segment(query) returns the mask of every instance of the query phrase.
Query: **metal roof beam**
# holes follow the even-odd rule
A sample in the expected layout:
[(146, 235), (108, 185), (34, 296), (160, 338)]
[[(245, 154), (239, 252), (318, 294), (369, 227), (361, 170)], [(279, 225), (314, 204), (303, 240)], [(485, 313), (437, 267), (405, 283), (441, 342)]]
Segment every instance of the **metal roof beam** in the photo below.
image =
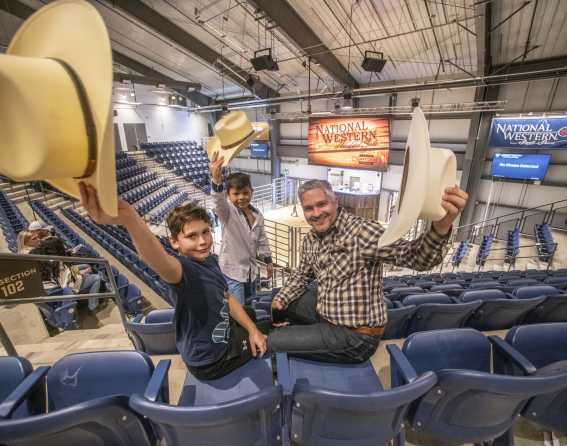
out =
[(318, 63), (340, 83), (356, 88), (359, 86), (356, 80), (345, 68), (341, 63), (289, 3), (285, 0), (248, 0), (248, 2), (264, 12), (276, 23), (281, 31), (302, 50), (306, 57), (311, 56)]
[[(112, 4), (122, 9), (132, 16), (158, 32), (219, 70), (223, 70), (229, 79), (249, 90), (250, 88), (246, 81), (249, 73), (220, 54), (187, 32), (175, 23), (163, 16), (140, 0), (113, 0)], [(280, 96), (277, 92), (268, 86), (259, 81), (255, 85), (255, 89), (254, 93), (261, 98), (268, 98)]]
[(561, 69), (567, 67), (567, 55), (563, 55), (555, 57), (538, 59), (536, 59), (518, 63), (494, 65), (492, 71), (493, 73), (504, 74), (518, 74), (537, 71), (557, 69)]

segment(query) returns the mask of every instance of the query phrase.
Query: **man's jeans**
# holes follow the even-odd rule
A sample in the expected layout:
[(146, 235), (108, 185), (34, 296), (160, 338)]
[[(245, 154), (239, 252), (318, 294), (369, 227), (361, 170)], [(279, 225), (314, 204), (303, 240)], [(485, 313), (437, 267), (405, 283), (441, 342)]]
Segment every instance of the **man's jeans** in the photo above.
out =
[(238, 302), (242, 305), (246, 305), (250, 306), (252, 302), (256, 297), (256, 290), (257, 280), (246, 282), (240, 282), (232, 279), (225, 275), (225, 277), (228, 287), (229, 292), (234, 295)]
[(375, 352), (382, 336), (372, 336), (359, 334), (346, 327), (334, 325), (321, 318), (316, 311), (317, 294), (315, 289), (308, 289), (303, 296), (290, 304), (282, 313), (287, 319), (291, 320), (293, 325), (273, 330), (268, 337), (268, 347), (275, 352), (286, 352), (291, 355), (318, 361), (344, 363), (359, 363), (368, 360)]

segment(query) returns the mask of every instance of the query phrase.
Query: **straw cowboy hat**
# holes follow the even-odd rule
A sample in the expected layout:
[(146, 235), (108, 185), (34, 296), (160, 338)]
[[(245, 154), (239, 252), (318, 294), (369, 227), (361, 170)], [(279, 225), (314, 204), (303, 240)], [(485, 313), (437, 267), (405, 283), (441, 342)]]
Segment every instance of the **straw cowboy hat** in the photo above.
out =
[(241, 111), (237, 111), (228, 113), (219, 119), (215, 126), (215, 136), (209, 139), (207, 146), (207, 153), (211, 161), (215, 152), (219, 152), (219, 156), (224, 156), (223, 166), (225, 166), (255, 139), (262, 132), (261, 128), (255, 129), (249, 121), (245, 113)]
[(379, 247), (386, 246), (403, 237), (419, 219), (436, 221), (446, 216), (446, 211), (441, 204), (445, 188), (456, 184), (456, 159), (454, 153), (449, 149), (431, 148), (427, 123), (422, 110), (418, 107), (413, 112), (406, 145), (404, 168), (397, 214), (393, 217), (378, 243)]
[(94, 7), (82, 0), (59, 0), (42, 7), (24, 22), (12, 40), (5, 54), (0, 56), (0, 172), (16, 181), (44, 180), (63, 192), (76, 198), (80, 197), (78, 182), (83, 181), (96, 187), (101, 206), (111, 216), (117, 215), (117, 196), (113, 128), (111, 106), (113, 72), (111, 46), (105, 24)]

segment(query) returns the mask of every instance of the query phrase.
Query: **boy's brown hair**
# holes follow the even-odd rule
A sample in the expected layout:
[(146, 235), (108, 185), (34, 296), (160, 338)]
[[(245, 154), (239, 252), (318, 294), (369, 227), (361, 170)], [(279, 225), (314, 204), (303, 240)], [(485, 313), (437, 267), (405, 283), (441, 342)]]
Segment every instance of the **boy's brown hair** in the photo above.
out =
[(226, 180), (227, 186), (227, 192), (232, 188), (236, 189), (237, 191), (242, 189), (246, 187), (252, 188), (250, 176), (246, 174), (240, 172), (230, 173)]
[(177, 236), (182, 230), (185, 224), (197, 220), (203, 221), (210, 225), (209, 218), (206, 209), (203, 208), (194, 203), (190, 203), (185, 205), (176, 207), (168, 216), (166, 222), (172, 238), (176, 238)]

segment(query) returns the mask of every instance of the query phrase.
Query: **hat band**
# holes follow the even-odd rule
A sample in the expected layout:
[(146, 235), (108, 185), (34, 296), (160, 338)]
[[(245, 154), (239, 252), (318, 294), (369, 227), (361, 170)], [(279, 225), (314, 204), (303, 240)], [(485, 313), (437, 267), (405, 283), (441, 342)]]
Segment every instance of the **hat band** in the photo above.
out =
[(252, 131), (248, 134), (236, 142), (228, 145), (221, 145), (222, 149), (230, 149), (240, 144), (245, 140), (254, 134), (254, 129), (252, 129)]
[(62, 60), (55, 58), (50, 58), (59, 63), (67, 73), (74, 85), (80, 103), (84, 118), (88, 144), (88, 160), (87, 165), (82, 175), (78, 177), (74, 177), (74, 179), (79, 179), (89, 177), (93, 175), (95, 171), (97, 163), (97, 133), (91, 108), (89, 104), (85, 88), (80, 78), (76, 73), (71, 66)]

